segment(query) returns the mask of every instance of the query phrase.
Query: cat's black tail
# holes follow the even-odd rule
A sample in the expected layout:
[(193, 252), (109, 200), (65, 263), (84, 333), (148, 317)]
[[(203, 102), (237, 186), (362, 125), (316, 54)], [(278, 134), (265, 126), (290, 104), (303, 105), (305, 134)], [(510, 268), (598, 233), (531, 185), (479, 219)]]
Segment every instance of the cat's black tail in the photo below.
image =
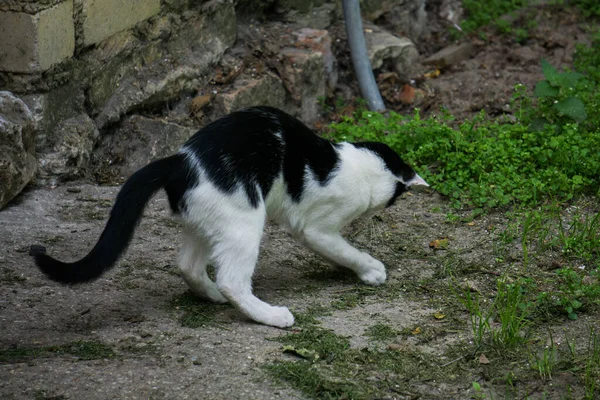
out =
[(136, 172), (127, 180), (118, 194), (107, 223), (96, 245), (83, 259), (72, 263), (65, 263), (57, 260), (41, 252), (34, 253), (35, 261), (40, 270), (52, 280), (66, 284), (81, 283), (95, 280), (112, 267), (128, 246), (138, 222), (141, 217), (147, 203), (153, 194), (166, 185), (172, 177), (182, 170), (184, 155), (177, 154), (172, 156), (152, 162)]

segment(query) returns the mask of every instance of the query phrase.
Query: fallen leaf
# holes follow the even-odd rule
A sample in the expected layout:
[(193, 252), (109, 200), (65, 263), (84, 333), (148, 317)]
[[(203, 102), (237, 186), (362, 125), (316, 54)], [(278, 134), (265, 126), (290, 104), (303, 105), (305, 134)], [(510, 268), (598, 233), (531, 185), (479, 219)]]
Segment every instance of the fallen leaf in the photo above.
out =
[(389, 350), (400, 350), (403, 346), (397, 343), (391, 343), (393, 344), (389, 344), (388, 347)]
[(445, 314), (441, 313), (442, 312), (438, 312), (433, 315), (435, 319), (440, 320), (445, 318)]
[(476, 222), (472, 221), (466, 224), (469, 226), (473, 226), (476, 224), (474, 223)]
[(482, 364), (486, 365), (490, 363), (489, 359), (482, 353), (479, 358), (479, 363)]
[(442, 72), (438, 69), (435, 70), (431, 72), (425, 73), (424, 76), (425, 78), (430, 79), (437, 78), (441, 73)]
[(209, 104), (213, 100), (214, 96), (215, 95), (208, 93), (210, 94), (206, 94), (194, 97), (191, 102), (190, 111), (194, 114), (198, 113), (200, 111)]
[(319, 357), (318, 353), (312, 350), (309, 350), (305, 348), (302, 348), (298, 349), (293, 346), (289, 345), (285, 345), (282, 349), (284, 353), (291, 353), (298, 356), (312, 361), (316, 361)]
[(401, 103), (406, 104), (410, 104), (414, 102), (415, 97), (416, 93), (416, 89), (410, 85), (409, 84), (405, 84), (402, 88), (398, 96), (398, 99)]
[(411, 333), (411, 334), (416, 335), (421, 334), (422, 332), (421, 328), (420, 327), (416, 327)]
[(449, 239), (447, 238), (444, 238), (440, 239), (436, 239), (429, 243), (429, 247), (435, 250), (444, 250), (448, 249), (449, 243)]

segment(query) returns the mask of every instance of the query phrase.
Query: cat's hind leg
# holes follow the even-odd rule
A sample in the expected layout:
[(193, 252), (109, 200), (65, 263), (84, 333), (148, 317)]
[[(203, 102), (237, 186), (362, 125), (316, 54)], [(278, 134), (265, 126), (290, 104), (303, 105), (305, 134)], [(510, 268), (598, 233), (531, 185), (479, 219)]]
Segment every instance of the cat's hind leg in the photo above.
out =
[(222, 228), (219, 233), (218, 238), (212, 246), (211, 262), (213, 262), (217, 271), (216, 283), (219, 291), (246, 316), (259, 323), (282, 328), (291, 326), (294, 322), (294, 317), (286, 307), (272, 306), (256, 297), (252, 292), (252, 277), (258, 257), (260, 244), (265, 221), (264, 205), (260, 205), (255, 209), (236, 212), (235, 218), (230, 221), (223, 221)]
[(305, 244), (308, 248), (330, 261), (354, 271), (364, 283), (375, 286), (380, 285), (386, 281), (386, 272), (383, 263), (366, 253), (355, 248), (344, 239), (339, 232), (325, 229), (318, 227), (307, 227), (301, 233), (296, 235), (301, 242)]
[(227, 303), (228, 301), (219, 291), (215, 282), (212, 281), (208, 275), (206, 269), (208, 258), (209, 247), (206, 241), (196, 235), (189, 229), (184, 229), (183, 238), (183, 243), (180, 251), (179, 262), (181, 273), (183, 278), (194, 294), (216, 303)]

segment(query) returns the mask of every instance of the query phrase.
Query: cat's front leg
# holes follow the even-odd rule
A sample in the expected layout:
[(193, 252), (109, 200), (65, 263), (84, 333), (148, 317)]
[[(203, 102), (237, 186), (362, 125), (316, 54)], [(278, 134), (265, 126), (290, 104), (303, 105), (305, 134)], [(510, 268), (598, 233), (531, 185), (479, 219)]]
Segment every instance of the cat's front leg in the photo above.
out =
[(337, 264), (353, 270), (365, 284), (376, 286), (385, 282), (386, 278), (386, 272), (383, 264), (368, 254), (360, 251), (352, 246), (341, 236), (339, 232), (328, 232), (317, 229), (306, 229), (298, 236), (300, 241), (316, 253), (329, 260)]

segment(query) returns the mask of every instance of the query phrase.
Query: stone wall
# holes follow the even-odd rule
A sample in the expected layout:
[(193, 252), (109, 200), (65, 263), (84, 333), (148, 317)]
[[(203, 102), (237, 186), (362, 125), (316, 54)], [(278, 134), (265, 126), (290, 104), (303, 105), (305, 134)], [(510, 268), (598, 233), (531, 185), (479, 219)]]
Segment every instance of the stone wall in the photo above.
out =
[[(26, 104), (36, 126), (34, 141), (38, 164), (37, 183), (54, 184), (84, 175), (90, 161), (97, 167), (105, 164), (126, 163), (129, 155), (106, 146), (121, 142), (109, 136), (122, 134), (127, 138), (127, 126), (140, 126), (139, 119), (130, 120), (133, 114), (157, 109), (163, 120), (155, 126), (158, 135), (166, 122), (171, 132), (181, 125), (183, 135), (171, 134), (181, 140), (210, 120), (241, 107), (257, 104), (269, 104), (283, 108), (311, 124), (317, 116), (317, 99), (332, 92), (336, 84), (336, 64), (328, 28), (341, 20), (341, 0), (2, 0), (0, 7), (0, 91), (7, 91)], [(417, 15), (423, 10), (424, 0), (362, 0), (366, 18), (373, 21), (402, 7)], [(394, 46), (413, 47), (407, 53), (414, 59), (417, 53), (412, 42), (395, 43), (394, 35), (386, 33)], [(114, 174), (126, 174), (132, 168), (123, 168)], [(144, 119), (146, 128), (153, 125)], [(399, 64), (392, 60), (384, 65)]]

